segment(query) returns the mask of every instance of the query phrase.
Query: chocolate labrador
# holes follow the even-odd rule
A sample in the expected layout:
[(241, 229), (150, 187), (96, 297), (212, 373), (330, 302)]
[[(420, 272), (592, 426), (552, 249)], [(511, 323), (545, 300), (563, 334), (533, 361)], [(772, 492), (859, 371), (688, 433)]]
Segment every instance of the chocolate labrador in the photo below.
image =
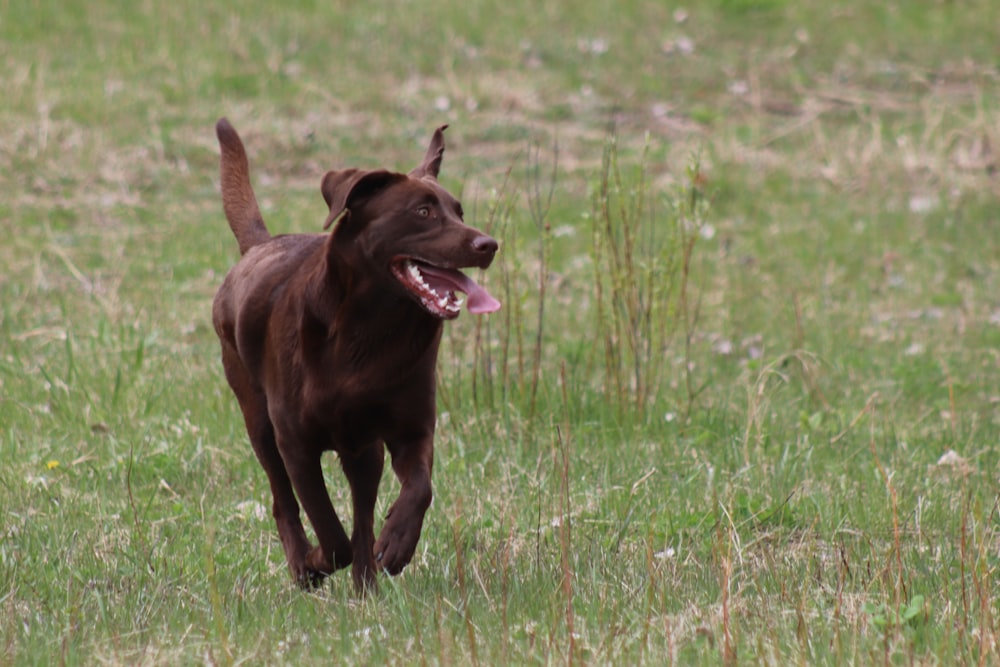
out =
[[(226, 216), (243, 256), (227, 275), (213, 302), (213, 323), (221, 343), (224, 373), (239, 403), (253, 449), (267, 475), (273, 497), (273, 514), (291, 573), (302, 586), (314, 586), (333, 571), (350, 565), (357, 590), (374, 589), (377, 568), (396, 575), (412, 559), (432, 496), (431, 477), (435, 423), (435, 366), (444, 321), (458, 317), (464, 292), (470, 313), (490, 313), (501, 304), (459, 268), (488, 268), (499, 246), (493, 238), (463, 223), (462, 205), (437, 180), (444, 150), (443, 126), (435, 131), (422, 164), (407, 174), (384, 170), (345, 169), (327, 172), (320, 187), (329, 210), (324, 226), (331, 233), (271, 236), (263, 221), (250, 181), (247, 154), (236, 130), (223, 117), (215, 126), (221, 149), (221, 191)], [(350, 540), (337, 516), (324, 483), (321, 455), (334, 450), (352, 491), (353, 525)], [(374, 513), (386, 447), (402, 488), (375, 540)], [(319, 545), (311, 546), (300, 520), (300, 502), (313, 527)]]

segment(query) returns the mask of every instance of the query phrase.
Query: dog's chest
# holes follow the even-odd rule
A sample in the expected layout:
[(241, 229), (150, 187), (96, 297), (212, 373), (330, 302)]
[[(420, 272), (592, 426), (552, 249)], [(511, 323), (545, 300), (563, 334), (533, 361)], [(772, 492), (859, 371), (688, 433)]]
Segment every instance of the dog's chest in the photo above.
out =
[(375, 441), (391, 439), (398, 433), (421, 432), (433, 427), (435, 407), (434, 376), (411, 375), (403, 381), (397, 377), (395, 382), (376, 382), (374, 378), (360, 374), (354, 374), (349, 377), (341, 376), (338, 382), (315, 388), (305, 396), (303, 421), (325, 435), (330, 444), (329, 448), (346, 453)]
[(432, 431), (435, 411), (435, 369), (441, 331), (440, 323), (434, 322), (429, 327), (421, 319), (399, 318), (400, 308), (376, 311), (383, 315), (377, 327), (372, 313), (347, 308), (340, 311), (333, 327), (319, 327), (332, 333), (323, 342), (303, 347), (303, 363), (299, 365), (301, 419), (329, 448), (346, 453), (375, 441), (391, 439), (397, 434)]
[(385, 432), (393, 430), (391, 417), (382, 406), (359, 404), (339, 409), (335, 409), (320, 418), (324, 429), (327, 433), (330, 441), (330, 448), (342, 453), (349, 453), (362, 448), (373, 442), (386, 439)]

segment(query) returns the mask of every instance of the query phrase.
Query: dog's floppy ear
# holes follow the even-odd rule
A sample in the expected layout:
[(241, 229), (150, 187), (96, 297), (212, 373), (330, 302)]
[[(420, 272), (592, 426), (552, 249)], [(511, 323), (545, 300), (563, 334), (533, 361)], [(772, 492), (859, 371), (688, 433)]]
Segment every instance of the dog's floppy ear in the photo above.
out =
[(409, 175), (418, 178), (428, 176), (436, 180), (438, 176), (445, 148), (443, 132), (448, 128), (447, 124), (437, 128), (434, 133), (423, 161), (420, 166), (411, 171)]
[(327, 172), (322, 180), (321, 189), (324, 199), (329, 207), (329, 214), (322, 228), (326, 229), (347, 209), (349, 213), (351, 203), (372, 195), (386, 186), (406, 178), (404, 175), (383, 170), (359, 170), (354, 168)]

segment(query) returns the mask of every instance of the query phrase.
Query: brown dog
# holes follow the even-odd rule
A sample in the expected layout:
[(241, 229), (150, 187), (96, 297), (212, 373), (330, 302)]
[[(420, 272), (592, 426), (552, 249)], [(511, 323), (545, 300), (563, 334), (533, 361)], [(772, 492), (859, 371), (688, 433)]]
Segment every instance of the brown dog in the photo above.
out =
[[(413, 556), (431, 496), (431, 475), (435, 421), (435, 368), (443, 321), (457, 317), (462, 305), (456, 291), (467, 294), (469, 312), (484, 313), (497, 310), (501, 304), (457, 268), (489, 266), (498, 248), (496, 240), (463, 223), (461, 204), (436, 181), (444, 150), (443, 127), (436, 130), (422, 164), (408, 174), (350, 169), (328, 172), (320, 187), (329, 209), (324, 228), (336, 222), (332, 233), (271, 236), (265, 226), (250, 183), (246, 153), (239, 136), (225, 118), (215, 126), (221, 149), (221, 187), (225, 213), (243, 256), (227, 276), (213, 303), (213, 322), (220, 340), (226, 377), (239, 402), (253, 448), (268, 477), (273, 497), (273, 514), (291, 573), (302, 586), (317, 585), (325, 576), (352, 563), (353, 580), (360, 591), (374, 587), (377, 567), (392, 575), (401, 571)], [(351, 488), (354, 528), (349, 540), (326, 492), (320, 454), (335, 450)], [(386, 446), (402, 488), (376, 541), (374, 534), (374, 512)], [(311, 547), (300, 520), (300, 501), (320, 543)]]

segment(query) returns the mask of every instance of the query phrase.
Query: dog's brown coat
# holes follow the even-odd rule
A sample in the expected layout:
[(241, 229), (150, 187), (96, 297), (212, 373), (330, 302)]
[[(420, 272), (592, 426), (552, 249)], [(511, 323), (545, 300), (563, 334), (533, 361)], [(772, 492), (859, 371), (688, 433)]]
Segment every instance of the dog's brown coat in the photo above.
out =
[[(454, 317), (458, 310), (431, 313), (393, 271), (408, 260), (446, 269), (489, 266), (498, 247), (493, 239), (463, 223), (460, 203), (436, 181), (444, 149), (442, 127), (435, 132), (422, 165), (408, 174), (350, 169), (328, 172), (320, 188), (329, 208), (326, 226), (336, 223), (332, 233), (271, 236), (265, 226), (250, 183), (247, 157), (241, 140), (227, 120), (221, 118), (216, 128), (221, 150), (221, 188), (226, 216), (243, 256), (226, 277), (213, 303), (213, 322), (220, 340), (226, 377), (239, 402), (253, 448), (268, 477), (273, 497), (273, 513), (290, 571), (302, 585), (313, 585), (335, 570), (352, 564), (353, 581), (360, 591), (374, 586), (377, 567), (396, 574), (412, 559), (432, 495), (431, 482), (435, 420), (435, 366), (444, 318)], [(321, 453), (335, 450), (352, 491), (353, 529), (349, 540), (326, 491), (321, 466)], [(376, 541), (374, 534), (374, 510), (387, 447), (401, 488)], [(300, 518), (300, 501), (318, 538), (318, 547), (309, 543)]]

